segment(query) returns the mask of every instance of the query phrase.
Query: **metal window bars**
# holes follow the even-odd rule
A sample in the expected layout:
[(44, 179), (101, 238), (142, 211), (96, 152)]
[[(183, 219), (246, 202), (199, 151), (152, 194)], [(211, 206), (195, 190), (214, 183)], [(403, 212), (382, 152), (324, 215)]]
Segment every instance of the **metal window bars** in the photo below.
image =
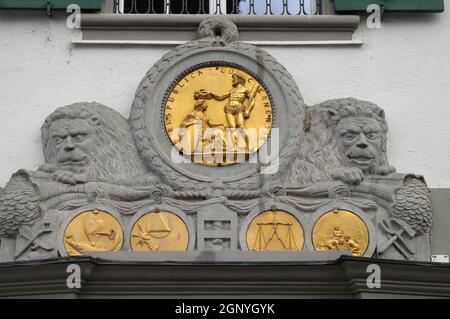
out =
[(317, 15), (321, 14), (321, 0), (113, 0), (114, 4), (114, 12), (120, 14), (217, 14), (263, 15)]

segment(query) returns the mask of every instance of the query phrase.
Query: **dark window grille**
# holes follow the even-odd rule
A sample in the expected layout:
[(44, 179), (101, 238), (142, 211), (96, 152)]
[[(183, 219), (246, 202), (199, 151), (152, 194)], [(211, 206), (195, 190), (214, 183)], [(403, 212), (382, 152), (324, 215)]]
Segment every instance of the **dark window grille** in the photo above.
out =
[(121, 14), (230, 14), (253, 15), (317, 15), (321, 13), (321, 0), (211, 0), (118, 0), (114, 0), (114, 12)]

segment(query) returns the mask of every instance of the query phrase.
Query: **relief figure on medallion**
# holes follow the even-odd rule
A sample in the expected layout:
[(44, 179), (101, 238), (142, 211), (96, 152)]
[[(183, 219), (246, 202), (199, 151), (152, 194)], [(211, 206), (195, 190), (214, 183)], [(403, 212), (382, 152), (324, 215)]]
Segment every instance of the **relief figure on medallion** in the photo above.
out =
[(237, 133), (245, 140), (246, 147), (250, 153), (256, 151), (249, 148), (253, 143), (249, 142), (249, 137), (246, 131), (245, 120), (249, 118), (251, 112), (255, 105), (255, 97), (257, 92), (260, 87), (259, 84), (255, 84), (250, 92), (245, 85), (246, 81), (244, 77), (238, 73), (232, 74), (232, 87), (230, 91), (223, 95), (217, 95), (213, 93), (209, 93), (210, 96), (216, 100), (221, 101), (228, 99), (228, 101), (224, 108), (224, 112), (226, 117), (228, 128), (236, 130), (234, 133), (234, 140), (236, 145), (238, 140)]
[(183, 154), (192, 157), (196, 163), (200, 163), (210, 166), (217, 166), (230, 165), (245, 160), (246, 156), (257, 151), (266, 141), (270, 133), (272, 125), (272, 108), (270, 95), (253, 76), (239, 69), (219, 65), (198, 68), (180, 79), (172, 88), (167, 98), (164, 109), (164, 122), (166, 131), (173, 145)]
[(352, 239), (350, 235), (345, 235), (345, 233), (342, 226), (335, 226), (333, 233), (332, 238), (327, 240), (323, 242), (321, 246), (318, 250), (347, 250), (351, 251), (353, 255), (361, 255), (361, 250), (356, 239)]
[[(216, 123), (209, 119), (206, 113), (208, 106), (207, 101), (201, 98), (206, 92), (201, 90), (202, 91), (196, 91), (194, 95), (194, 110), (184, 118), (180, 126), (181, 129), (186, 129), (194, 125), (194, 145), (184, 145), (180, 146), (181, 150), (185, 151), (192, 148), (194, 152), (204, 152), (205, 148), (209, 146), (211, 152), (218, 152), (223, 153), (225, 149), (225, 126), (220, 123)], [(181, 133), (178, 138), (182, 138)]]

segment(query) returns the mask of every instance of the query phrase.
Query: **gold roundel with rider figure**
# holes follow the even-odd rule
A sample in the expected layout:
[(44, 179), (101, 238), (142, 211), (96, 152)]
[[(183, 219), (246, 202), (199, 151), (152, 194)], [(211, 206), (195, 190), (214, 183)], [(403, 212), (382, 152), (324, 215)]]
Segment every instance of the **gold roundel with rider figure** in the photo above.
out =
[(251, 154), (257, 152), (266, 141), (272, 128), (272, 104), (268, 93), (260, 82), (249, 74), (237, 68), (222, 66), (214, 66), (200, 68), (188, 74), (178, 81), (171, 91), (165, 104), (164, 115), (165, 127), (171, 141), (183, 155), (189, 156), (197, 163), (213, 166), (229, 165), (244, 160)]

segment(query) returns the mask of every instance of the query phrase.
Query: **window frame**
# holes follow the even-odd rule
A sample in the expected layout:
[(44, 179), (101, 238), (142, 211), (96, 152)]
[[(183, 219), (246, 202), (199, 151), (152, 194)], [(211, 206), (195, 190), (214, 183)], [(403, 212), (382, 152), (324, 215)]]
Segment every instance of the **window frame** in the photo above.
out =
[[(85, 45), (94, 44), (141, 45), (179, 45), (197, 39), (197, 31), (199, 24), (209, 15), (143, 14), (115, 14), (113, 0), (103, 0), (103, 5), (101, 13), (95, 14), (83, 14), (81, 18), (81, 28), (73, 32), (72, 43)], [(240, 40), (251, 44), (263, 46), (267, 45), (274, 46), (319, 46), (342, 45), (361, 46), (364, 42), (358, 39), (353, 39), (353, 34), (360, 24), (361, 19), (359, 15), (336, 15), (333, 6), (333, 0), (322, 0), (322, 14), (313, 16), (289, 16), (227, 15), (238, 26), (240, 33)]]
[[(216, 0), (209, 0), (209, 14), (214, 14), (215, 8)], [(227, 12), (226, 9), (227, 9), (227, 5), (226, 1), (224, 2), (222, 1), (220, 2), (221, 6), (219, 12)], [(124, 10), (124, 5), (126, 0), (118, 0), (118, 5), (120, 8), (120, 12), (123, 12)], [(172, 0), (164, 0), (166, 3), (165, 5), (166, 9), (164, 13), (162, 14), (170, 14), (169, 12), (169, 8), (167, 5), (167, 2)]]
[[(213, 14), (217, 15), (222, 14), (224, 15), (227, 14), (228, 5), (227, 0), (204, 0), (205, 2), (209, 2), (209, 14)], [(119, 13), (124, 13), (125, 1), (133, 1), (131, 0), (117, 0), (117, 4), (119, 8)], [(171, 14), (169, 11), (169, 3), (175, 0), (160, 0), (164, 2), (165, 12), (160, 14)], [(280, 5), (284, 6), (284, 3), (290, 1), (295, 1), (293, 0), (277, 0)], [(311, 3), (307, 6), (312, 7), (314, 2), (319, 2), (316, 0), (301, 0), (304, 1), (308, 1)], [(257, 2), (254, 1), (268, 1), (266, 0), (243, 0), (246, 1), (252, 1), (254, 7)], [(330, 2), (332, 0), (318, 0), (322, 3)], [(267, 10), (265, 15), (271, 15)], [(251, 6), (249, 3), (249, 10), (251, 10)], [(289, 15), (287, 12), (282, 15)], [(269, 2), (264, 5), (269, 5)], [(256, 6), (252, 9), (255, 10)], [(276, 15), (280, 15), (282, 14), (273, 14)], [(153, 12), (149, 14), (154, 14)], [(187, 12), (183, 14), (188, 14)], [(297, 2), (298, 0), (294, 0)], [(319, 10), (320, 8), (316, 9)], [(276, 1), (272, 0), (270, 1)], [(313, 6), (316, 7), (316, 5)]]

